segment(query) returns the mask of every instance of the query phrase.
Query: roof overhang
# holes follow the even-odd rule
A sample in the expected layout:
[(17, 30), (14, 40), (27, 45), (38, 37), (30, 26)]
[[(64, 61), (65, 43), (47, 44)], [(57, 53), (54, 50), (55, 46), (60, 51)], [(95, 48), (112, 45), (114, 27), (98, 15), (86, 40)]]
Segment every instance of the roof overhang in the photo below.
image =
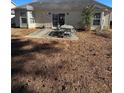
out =
[(11, 10), (26, 10), (31, 11), (35, 9), (30, 5), (23, 5), (25, 6), (16, 7)]
[(11, 0), (11, 3), (16, 6), (16, 4)]

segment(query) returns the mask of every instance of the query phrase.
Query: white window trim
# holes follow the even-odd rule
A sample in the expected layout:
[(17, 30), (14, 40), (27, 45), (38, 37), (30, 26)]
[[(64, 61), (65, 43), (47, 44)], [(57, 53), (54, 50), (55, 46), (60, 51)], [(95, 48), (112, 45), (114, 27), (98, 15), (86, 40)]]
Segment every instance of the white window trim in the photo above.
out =
[[(100, 13), (100, 18), (94, 18), (94, 17), (93, 15), (93, 20), (92, 25), (95, 26), (100, 26), (101, 24), (101, 17), (102, 17), (100, 12), (96, 12), (94, 15), (97, 13)], [(96, 20), (99, 20), (100, 21), (99, 25), (94, 25), (94, 21)]]

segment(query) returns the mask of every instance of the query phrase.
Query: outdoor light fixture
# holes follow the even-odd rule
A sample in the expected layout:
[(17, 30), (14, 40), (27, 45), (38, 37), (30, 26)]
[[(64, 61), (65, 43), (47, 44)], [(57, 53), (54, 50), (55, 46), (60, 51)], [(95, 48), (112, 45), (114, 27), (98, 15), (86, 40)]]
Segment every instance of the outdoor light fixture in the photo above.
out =
[(69, 13), (66, 14), (69, 15)]

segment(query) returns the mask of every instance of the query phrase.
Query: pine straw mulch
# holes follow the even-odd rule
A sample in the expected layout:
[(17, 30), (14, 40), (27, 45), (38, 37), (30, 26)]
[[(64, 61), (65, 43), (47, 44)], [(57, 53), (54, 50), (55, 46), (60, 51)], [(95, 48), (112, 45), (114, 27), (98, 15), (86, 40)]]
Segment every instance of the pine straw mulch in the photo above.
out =
[(77, 32), (77, 36), (79, 37), (79, 41), (67, 41), (59, 40), (61, 41), (52, 40), (38, 39), (34, 39), (22, 37), (12, 37), (12, 68), (11, 66), (12, 74), (12, 93), (111, 93), (112, 89), (112, 48), (111, 39), (100, 36), (97, 36), (96, 34), (89, 32)]

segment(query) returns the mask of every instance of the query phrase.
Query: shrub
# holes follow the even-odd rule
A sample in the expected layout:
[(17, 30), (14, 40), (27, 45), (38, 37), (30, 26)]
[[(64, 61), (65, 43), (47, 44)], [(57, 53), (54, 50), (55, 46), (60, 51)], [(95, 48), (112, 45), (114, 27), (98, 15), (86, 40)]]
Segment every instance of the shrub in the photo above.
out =
[(95, 6), (93, 5), (88, 5), (88, 6), (83, 8), (82, 15), (82, 19), (83, 29), (87, 30), (86, 31), (90, 30), (91, 26), (92, 18), (94, 14), (95, 8)]

